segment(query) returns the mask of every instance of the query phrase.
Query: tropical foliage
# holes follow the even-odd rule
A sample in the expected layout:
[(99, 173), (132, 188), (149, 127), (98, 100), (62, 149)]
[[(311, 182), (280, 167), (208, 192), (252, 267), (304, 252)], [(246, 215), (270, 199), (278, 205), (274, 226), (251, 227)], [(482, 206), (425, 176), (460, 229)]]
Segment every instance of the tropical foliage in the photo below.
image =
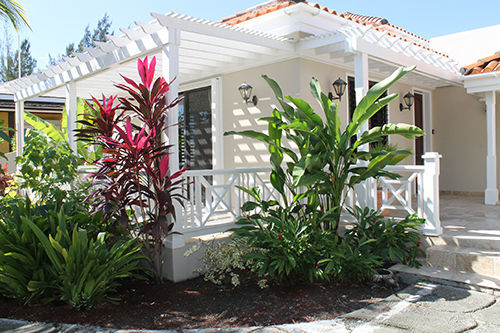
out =
[(140, 252), (141, 247), (136, 241), (112, 236), (99, 229), (101, 215), (91, 216), (85, 210), (63, 205), (59, 207), (53, 204), (39, 205), (32, 205), (30, 199), (19, 199), (11, 201), (7, 209), (4, 205), (0, 212), (0, 294), (26, 302), (39, 301), (45, 302), (56, 301), (63, 301), (76, 308), (92, 307), (95, 303), (110, 296), (116, 289), (122, 279), (129, 277), (142, 277), (141, 261), (144, 259)]
[(0, 0), (0, 16), (9, 21), (17, 30), (23, 25), (29, 26), (28, 22), (26, 18), (25, 11), (21, 4), (17, 1), (13, 0)]
[[(387, 165), (394, 164), (411, 153), (405, 150), (396, 150), (389, 146), (380, 145), (382, 139), (390, 135), (399, 135), (409, 139), (423, 135), (423, 131), (417, 127), (405, 124), (388, 124), (359, 133), (363, 126), (382, 108), (397, 98), (397, 94), (384, 95), (390, 86), (414, 68), (400, 68), (389, 77), (372, 87), (356, 107), (351, 120), (343, 131), (337, 107), (322, 91), (317, 80), (313, 78), (310, 84), (311, 93), (322, 109), (322, 115), (318, 114), (305, 100), (289, 96), (284, 96), (278, 84), (267, 76), (263, 76), (272, 89), (282, 110), (275, 109), (270, 117), (261, 118), (269, 124), (267, 133), (253, 131), (229, 132), (225, 135), (237, 134), (264, 142), (268, 147), (272, 169), (270, 180), (273, 187), (282, 196), (280, 201), (263, 201), (257, 188), (240, 188), (254, 198), (241, 208), (250, 214), (239, 219), (237, 228), (233, 229), (235, 237), (244, 239), (251, 250), (248, 256), (254, 263), (253, 269), (261, 276), (268, 276), (278, 281), (287, 283), (303, 279), (311, 281), (317, 278), (346, 280), (353, 279), (362, 280), (370, 276), (387, 256), (415, 265), (416, 244), (417, 234), (407, 230), (417, 228), (422, 222), (414, 217), (407, 218), (401, 225), (377, 216), (377, 222), (367, 228), (366, 216), (359, 213), (355, 207), (351, 213), (361, 221), (347, 237), (339, 237), (338, 232), (340, 218), (348, 191), (370, 178), (387, 177), (395, 179), (400, 176), (383, 170)], [(292, 149), (284, 143), (291, 142), (297, 149)], [(378, 145), (376, 149), (368, 150), (369, 144)], [(402, 242), (395, 242), (394, 238), (404, 236)]]

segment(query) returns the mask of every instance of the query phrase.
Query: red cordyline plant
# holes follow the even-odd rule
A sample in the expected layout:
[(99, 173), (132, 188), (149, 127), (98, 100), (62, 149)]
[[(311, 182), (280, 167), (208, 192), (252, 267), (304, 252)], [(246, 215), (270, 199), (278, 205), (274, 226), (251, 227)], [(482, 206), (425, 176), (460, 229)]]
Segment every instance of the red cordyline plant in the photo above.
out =
[(143, 60), (138, 59), (138, 67), (140, 82), (136, 82), (129, 78), (122, 76), (126, 83), (114, 85), (126, 93), (127, 97), (103, 97), (101, 102), (93, 97), (93, 105), (89, 104), (92, 111), (80, 123), (84, 125), (78, 132), (79, 139), (101, 147), (105, 156), (95, 163), (99, 169), (93, 174), (95, 189), (90, 196), (96, 211), (101, 211), (106, 220), (142, 239), (153, 263), (154, 270), (157, 280), (162, 281), (162, 248), (164, 237), (171, 232), (176, 215), (174, 204), (175, 199), (182, 204), (182, 170), (172, 173), (169, 169), (169, 146), (162, 139), (162, 134), (166, 132), (167, 112), (179, 103), (179, 98), (168, 102), (166, 96), (170, 86), (162, 77), (154, 80), (156, 57), (149, 62), (147, 57)]

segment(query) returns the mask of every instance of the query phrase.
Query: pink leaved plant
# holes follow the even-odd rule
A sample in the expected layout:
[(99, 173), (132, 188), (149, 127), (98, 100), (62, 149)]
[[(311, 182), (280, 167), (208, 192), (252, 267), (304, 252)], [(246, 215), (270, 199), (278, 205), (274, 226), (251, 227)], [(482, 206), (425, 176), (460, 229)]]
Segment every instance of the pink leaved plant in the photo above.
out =
[(165, 143), (161, 135), (166, 132), (167, 112), (180, 102), (179, 97), (169, 102), (166, 97), (170, 86), (162, 77), (155, 79), (156, 57), (149, 61), (147, 57), (143, 60), (138, 60), (139, 83), (122, 75), (125, 83), (114, 85), (127, 95), (122, 97), (114, 96), (100, 100), (93, 98), (92, 113), (79, 123), (83, 125), (78, 134), (80, 140), (102, 147), (103, 157), (95, 163), (98, 169), (93, 175), (95, 188), (90, 197), (95, 211), (101, 211), (108, 222), (141, 238), (150, 255), (157, 280), (162, 281), (161, 254), (164, 237), (170, 233), (173, 227), (176, 215), (174, 202), (178, 201), (182, 206), (183, 196), (183, 169), (172, 173), (169, 168), (169, 150), (171, 146)]

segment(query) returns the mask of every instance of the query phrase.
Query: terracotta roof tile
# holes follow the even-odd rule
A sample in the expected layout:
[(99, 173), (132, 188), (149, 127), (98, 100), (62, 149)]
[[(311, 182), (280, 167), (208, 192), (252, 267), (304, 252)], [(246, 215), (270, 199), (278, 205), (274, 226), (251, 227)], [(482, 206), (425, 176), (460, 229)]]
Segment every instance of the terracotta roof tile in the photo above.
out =
[(468, 75), (484, 73), (493, 72), (500, 72), (500, 50), (492, 55), (484, 58), (480, 59), (476, 62), (467, 66), (465, 66), (460, 70), (463, 75)]
[(448, 57), (448, 55), (434, 50), (428, 47), (429, 41), (426, 39), (415, 34), (409, 32), (401, 28), (389, 23), (387, 19), (377, 17), (360, 15), (347, 12), (343, 13), (339, 13), (336, 11), (312, 2), (300, 0), (276, 0), (266, 2), (246, 10), (237, 13), (233, 15), (222, 19), (221, 22), (230, 25), (235, 25), (252, 19), (281, 9), (295, 5), (298, 3), (304, 3), (308, 5), (353, 22), (367, 26), (373, 26), (374, 29), (380, 31), (385, 32), (389, 35), (400, 39), (406, 42), (410, 42), (417, 46), (433, 52), (441, 56)]

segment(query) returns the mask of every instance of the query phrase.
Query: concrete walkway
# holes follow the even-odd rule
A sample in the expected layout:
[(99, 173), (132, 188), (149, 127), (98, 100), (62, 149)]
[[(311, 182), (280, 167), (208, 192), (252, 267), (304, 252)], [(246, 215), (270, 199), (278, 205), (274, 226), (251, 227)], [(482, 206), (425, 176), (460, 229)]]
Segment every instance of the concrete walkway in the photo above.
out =
[(220, 329), (167, 330), (159, 331), (137, 330), (114, 330), (74, 325), (57, 325), (0, 319), (0, 332), (26, 333), (64, 332), (68, 333), (91, 332), (145, 332), (163, 332), (210, 333), (221, 332), (225, 333), (234, 332), (276, 333), (280, 332), (291, 333), (309, 332), (314, 333), (330, 332), (337, 333), (349, 332), (353, 333), (382, 332), (392, 333), (403, 332), (441, 333), (454, 332), (482, 332), (487, 333), (500, 332), (500, 295), (497, 295), (430, 283), (420, 282), (380, 302), (348, 314), (339, 319), (298, 324), (280, 325), (268, 327), (260, 327)]

